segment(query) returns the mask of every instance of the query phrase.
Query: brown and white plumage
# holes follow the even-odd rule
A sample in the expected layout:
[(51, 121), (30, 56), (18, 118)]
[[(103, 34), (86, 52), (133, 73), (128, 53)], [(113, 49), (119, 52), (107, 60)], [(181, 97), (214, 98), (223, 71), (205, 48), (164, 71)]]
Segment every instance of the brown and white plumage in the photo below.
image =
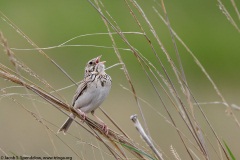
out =
[[(89, 113), (90, 111), (94, 116), (94, 111), (100, 106), (107, 96), (108, 95), (111, 88), (111, 77), (107, 74), (105, 72), (105, 67), (104, 62), (100, 62), (100, 57), (90, 60), (87, 64), (85, 68), (85, 76), (83, 80), (80, 83), (73, 98), (72, 106), (77, 109), (79, 110), (79, 114), (83, 114), (85, 117), (85, 113)], [(74, 115), (70, 114), (71, 119), (69, 117), (59, 130), (58, 132), (64, 131), (63, 132), (65, 133), (68, 129), (73, 121)], [(102, 122), (99, 118), (95, 116), (96, 118)], [(103, 127), (107, 127), (104, 124), (103, 125)]]

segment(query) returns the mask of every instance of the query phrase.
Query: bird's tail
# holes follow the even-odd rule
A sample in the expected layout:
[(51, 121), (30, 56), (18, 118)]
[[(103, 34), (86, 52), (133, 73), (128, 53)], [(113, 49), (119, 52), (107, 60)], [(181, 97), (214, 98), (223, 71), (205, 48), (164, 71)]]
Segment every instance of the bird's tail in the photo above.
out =
[(62, 131), (63, 131), (63, 134), (65, 134), (74, 120), (72, 120), (76, 117), (72, 114), (70, 114), (70, 116), (61, 127), (58, 131), (58, 133)]

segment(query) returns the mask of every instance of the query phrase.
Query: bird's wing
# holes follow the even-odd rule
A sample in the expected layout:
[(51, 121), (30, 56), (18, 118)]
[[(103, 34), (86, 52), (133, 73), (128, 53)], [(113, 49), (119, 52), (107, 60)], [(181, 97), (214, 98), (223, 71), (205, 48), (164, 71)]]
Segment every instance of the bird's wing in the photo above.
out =
[(88, 76), (81, 81), (76, 91), (72, 101), (72, 106), (74, 106), (77, 99), (86, 91), (88, 84), (88, 83), (92, 83), (90, 82), (94, 81), (95, 77), (95, 75), (90, 75)]

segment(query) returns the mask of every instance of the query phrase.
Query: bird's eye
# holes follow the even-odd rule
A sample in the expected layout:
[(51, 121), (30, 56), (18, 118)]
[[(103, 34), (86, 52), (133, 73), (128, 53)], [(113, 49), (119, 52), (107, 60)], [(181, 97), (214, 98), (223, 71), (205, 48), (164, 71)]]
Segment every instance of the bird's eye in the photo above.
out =
[(92, 61), (88, 63), (91, 65), (94, 63)]

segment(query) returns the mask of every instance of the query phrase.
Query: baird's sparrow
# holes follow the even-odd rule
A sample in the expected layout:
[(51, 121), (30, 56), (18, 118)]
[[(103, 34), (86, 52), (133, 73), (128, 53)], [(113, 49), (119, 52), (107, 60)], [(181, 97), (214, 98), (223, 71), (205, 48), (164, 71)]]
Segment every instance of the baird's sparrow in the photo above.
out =
[[(108, 132), (108, 129), (101, 119), (94, 115), (94, 111), (100, 106), (107, 96), (108, 95), (111, 88), (111, 81), (112, 83), (111, 77), (107, 74), (105, 72), (105, 64), (104, 66), (105, 61), (101, 62), (100, 61), (101, 56), (98, 57), (93, 59), (89, 61), (86, 65), (85, 70), (85, 74), (84, 78), (80, 83), (73, 98), (72, 106), (76, 109), (77, 109), (78, 113), (84, 117), (85, 120), (86, 114), (87, 113), (91, 112), (93, 116), (95, 116), (101, 123), (106, 133)], [(73, 121), (74, 117), (75, 118), (74, 114), (70, 114), (69, 116), (70, 116), (61, 127), (58, 131), (59, 132), (63, 131), (64, 135), (68, 129)]]

